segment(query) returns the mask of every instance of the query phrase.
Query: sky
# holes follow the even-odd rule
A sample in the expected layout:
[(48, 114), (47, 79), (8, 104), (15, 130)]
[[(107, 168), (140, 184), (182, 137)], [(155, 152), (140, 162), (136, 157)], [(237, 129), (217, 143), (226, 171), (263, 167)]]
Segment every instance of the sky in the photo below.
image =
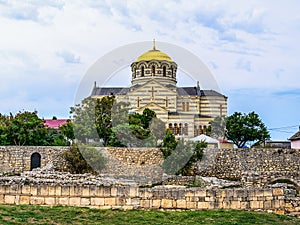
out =
[(0, 113), (7, 114), (25, 110), (38, 111), (38, 115), (43, 118), (69, 118), (69, 109), (73, 105), (78, 86), (88, 70), (99, 58), (116, 48), (137, 42), (150, 41), (154, 38), (159, 41), (176, 45), (186, 49), (200, 58), (214, 76), (223, 94), (228, 96), (228, 107), (229, 115), (235, 112), (247, 113), (255, 111), (270, 130), (272, 140), (286, 140), (299, 129), (300, 93), (299, 64), (300, 54), (300, 2), (296, 0), (234, 1), (225, 0), (211, 1), (202, 0), (184, 1), (177, 0), (167, 1), (154, 0), (150, 1), (136, 0), (127, 1), (57, 0), (33, 1), (0, 0)]

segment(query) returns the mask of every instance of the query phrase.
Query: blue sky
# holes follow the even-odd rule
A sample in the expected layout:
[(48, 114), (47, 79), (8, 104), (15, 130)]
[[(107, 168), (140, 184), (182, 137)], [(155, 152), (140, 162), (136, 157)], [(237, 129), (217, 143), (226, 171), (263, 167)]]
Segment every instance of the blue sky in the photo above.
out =
[(247, 113), (251, 111), (256, 111), (271, 130), (272, 140), (285, 140), (298, 130), (300, 123), (299, 115), (300, 105), (300, 80), (298, 76), (300, 69), (300, 13), (300, 2), (295, 0), (261, 1), (178, 1), (118, 1), (62, 1), (58, 0), (36, 1), (10, 1), (0, 0), (0, 73), (1, 77), (0, 88), (0, 113), (5, 114), (26, 110), (37, 110), (40, 117), (49, 118), (55, 115), (60, 118), (69, 117), (69, 107), (73, 105), (78, 85), (88, 69), (98, 58), (118, 47), (132, 43), (155, 39), (183, 47), (195, 54), (204, 62), (215, 77), (223, 93), (229, 97), (229, 114), (238, 111)]

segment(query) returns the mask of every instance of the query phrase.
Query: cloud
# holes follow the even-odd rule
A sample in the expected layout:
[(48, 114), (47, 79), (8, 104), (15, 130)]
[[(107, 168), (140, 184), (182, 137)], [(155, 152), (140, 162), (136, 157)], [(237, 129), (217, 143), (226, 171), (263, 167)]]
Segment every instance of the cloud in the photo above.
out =
[(66, 51), (60, 51), (62, 52), (58, 52), (57, 55), (63, 58), (65, 63), (73, 63), (77, 64), (80, 63), (80, 57), (76, 57), (73, 53)]

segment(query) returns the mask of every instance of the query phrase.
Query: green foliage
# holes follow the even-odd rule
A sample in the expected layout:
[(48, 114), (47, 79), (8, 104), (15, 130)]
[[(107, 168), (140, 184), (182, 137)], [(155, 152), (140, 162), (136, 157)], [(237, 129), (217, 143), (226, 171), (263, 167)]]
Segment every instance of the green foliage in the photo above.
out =
[(87, 98), (82, 101), (82, 104), (78, 104), (71, 108), (70, 112), (73, 116), (74, 120), (74, 133), (76, 136), (76, 138), (79, 142), (84, 143), (88, 143), (86, 142), (90, 139), (96, 140), (99, 140), (99, 135), (97, 134), (97, 130), (95, 122), (95, 109), (97, 100), (91, 98)]
[(209, 122), (211, 130), (211, 137), (217, 139), (223, 139), (225, 138), (226, 128), (226, 124), (225, 117), (221, 117), (219, 116), (214, 119), (214, 120)]
[(252, 112), (246, 115), (239, 112), (235, 112), (234, 114), (226, 118), (226, 125), (227, 131), (226, 135), (228, 139), (233, 141), (233, 143), (239, 147), (239, 148), (244, 146), (247, 142), (252, 141), (264, 141), (270, 137), (269, 133), (266, 127), (259, 117), (256, 113)]
[(175, 138), (175, 136), (170, 129), (167, 129), (166, 134), (164, 137), (163, 142), (160, 148), (163, 154), (164, 159), (171, 155), (172, 151), (176, 148), (177, 144), (177, 142)]
[(72, 121), (71, 120), (67, 120), (67, 123), (62, 125), (62, 126), (59, 127), (59, 129), (63, 136), (67, 138), (68, 140), (73, 141), (75, 138), (74, 129), (74, 125)]
[[(193, 175), (194, 171), (193, 166), (197, 161), (202, 159), (203, 155), (203, 149), (207, 147), (207, 143), (203, 142), (196, 142), (180, 140), (175, 144), (174, 140), (173, 140), (172, 136), (167, 134), (170, 139), (166, 141), (166, 145), (169, 145), (169, 148), (161, 148), (165, 159), (163, 163), (163, 167), (166, 173), (170, 174)], [(170, 148), (174, 148), (173, 150)]]
[[(65, 160), (67, 163), (67, 169), (72, 173), (78, 174), (89, 173), (95, 173), (94, 169), (89, 165), (81, 153), (79, 149), (78, 145), (74, 144), (70, 147), (70, 150), (63, 152), (62, 156)], [(84, 154), (87, 155), (88, 153)]]

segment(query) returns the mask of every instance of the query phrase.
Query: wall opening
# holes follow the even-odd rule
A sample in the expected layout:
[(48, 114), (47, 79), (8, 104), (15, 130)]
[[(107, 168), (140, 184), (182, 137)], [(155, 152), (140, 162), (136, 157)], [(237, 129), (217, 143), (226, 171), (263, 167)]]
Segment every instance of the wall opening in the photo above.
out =
[(38, 153), (36, 152), (32, 154), (31, 157), (31, 163), (30, 170), (34, 170), (33, 169), (41, 167), (41, 155)]

